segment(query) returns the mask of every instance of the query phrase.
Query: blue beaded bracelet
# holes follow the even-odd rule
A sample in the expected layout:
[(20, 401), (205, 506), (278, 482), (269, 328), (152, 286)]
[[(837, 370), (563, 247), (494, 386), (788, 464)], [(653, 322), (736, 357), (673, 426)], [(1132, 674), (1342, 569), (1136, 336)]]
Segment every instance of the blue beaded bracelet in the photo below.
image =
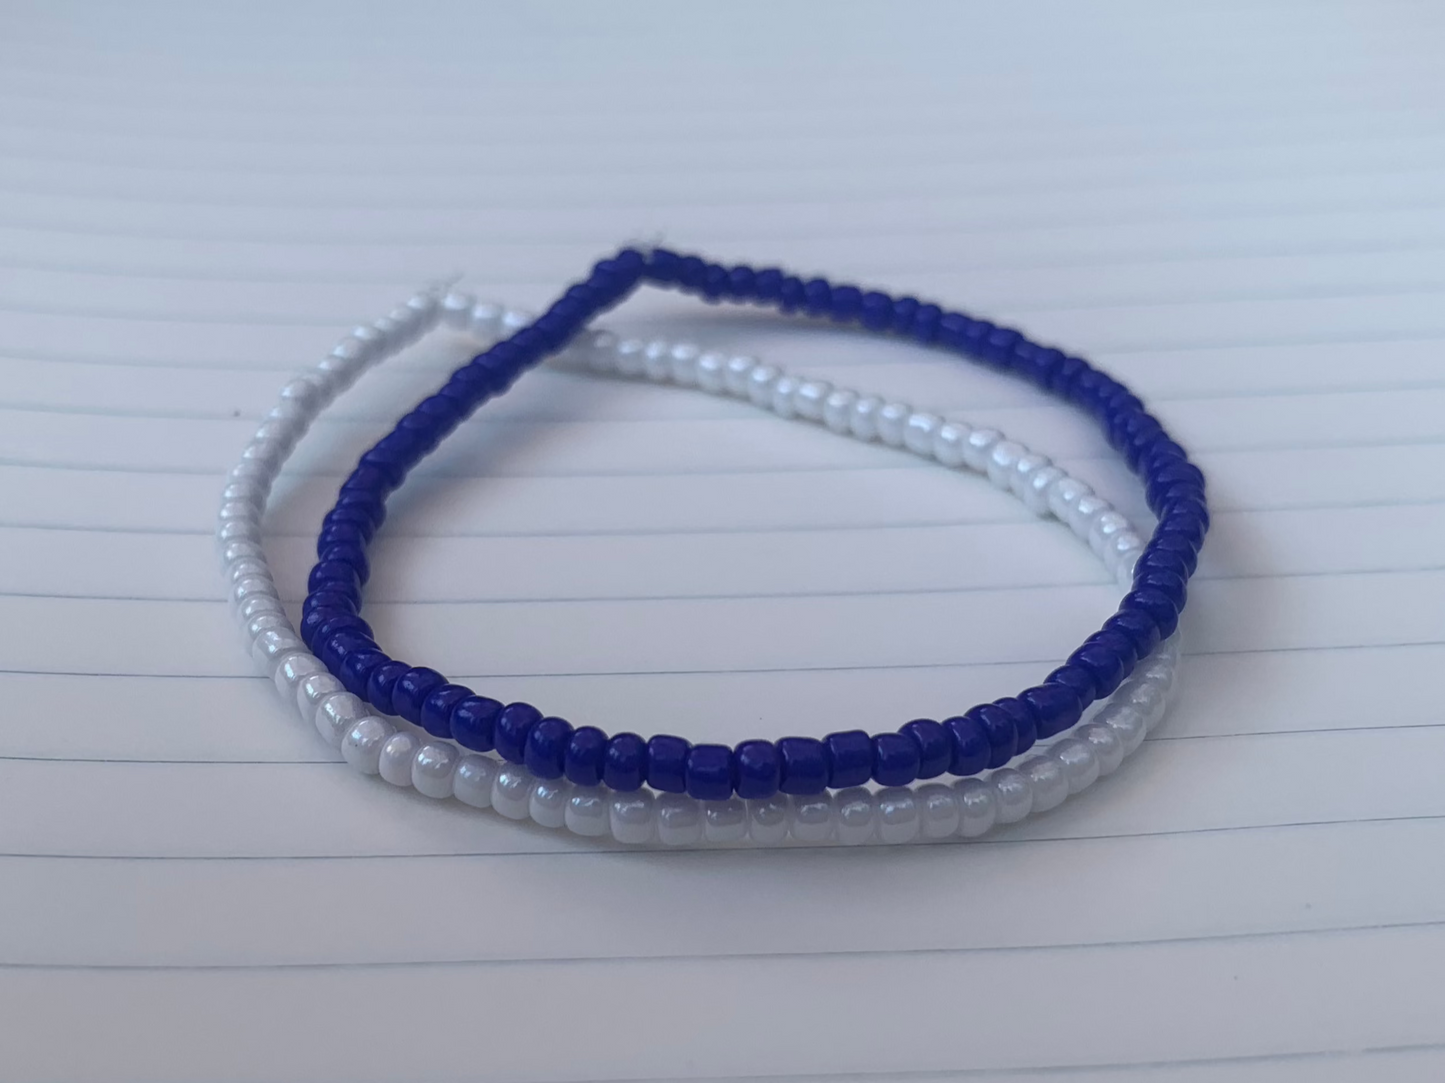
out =
[[(1073, 727), (1091, 703), (1112, 693), (1156, 644), (1174, 633), (1209, 522), (1203, 473), (1126, 387), (1080, 358), (1031, 342), (1018, 331), (915, 300), (749, 266), (726, 267), (668, 251), (626, 249), (596, 264), (587, 280), (574, 285), (536, 321), (472, 359), (363, 455), (322, 524), (299, 633), (345, 687), (377, 708), (475, 751), (494, 751), (540, 776), (628, 792), (645, 786), (708, 800), (814, 794), (869, 782), (897, 787), (947, 773), (962, 776), (1001, 766), (1039, 740)], [(1133, 586), (1104, 625), (1039, 685), (940, 722), (915, 719), (894, 732), (841, 731), (824, 737), (745, 741), (733, 748), (665, 735), (607, 734), (593, 726), (576, 727), (523, 702), (504, 704), (449, 681), (435, 670), (392, 659), (380, 649), (359, 612), (368, 569), (366, 547), (385, 518), (385, 501), (414, 467), (483, 402), (506, 391), (522, 373), (563, 348), (594, 316), (621, 303), (643, 281), (716, 301), (746, 302), (904, 336), (1020, 375), (1091, 413), (1145, 484), (1147, 500), (1159, 523), (1135, 565)]]

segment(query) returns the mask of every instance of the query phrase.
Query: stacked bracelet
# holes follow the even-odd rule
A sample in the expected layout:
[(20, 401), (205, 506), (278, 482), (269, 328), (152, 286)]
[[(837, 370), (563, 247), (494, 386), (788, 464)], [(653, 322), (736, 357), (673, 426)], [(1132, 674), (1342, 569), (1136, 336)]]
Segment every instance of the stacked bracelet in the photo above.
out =
[[(660, 250), (647, 254), (627, 250), (596, 265), (589, 280), (573, 286), (544, 315), (462, 367), (362, 456), (323, 523), (300, 634), (346, 688), (385, 714), (395, 713), (435, 735), (525, 766), (536, 776), (629, 792), (646, 787), (705, 800), (766, 799), (777, 793), (804, 796), (861, 785), (900, 786), (946, 774), (967, 776), (1004, 765), (1030, 747), (1077, 724), (1090, 704), (1113, 693), (1155, 646), (1174, 632), (1208, 522), (1202, 474), (1127, 389), (1079, 359), (1029, 342), (1020, 333), (915, 301), (743, 267), (725, 268)], [(813, 381), (798, 381), (760, 363), (703, 362), (696, 350), (642, 351), (618, 365), (750, 399), (857, 436), (907, 448), (950, 465), (986, 466), (1040, 504), (1055, 505), (1074, 521), (1087, 522), (1092, 542), (1126, 561), (1132, 584), (1115, 614), (1040, 685), (945, 720), (912, 720), (893, 732), (841, 731), (824, 737), (745, 741), (738, 745), (692, 744), (677, 736), (607, 735), (592, 725), (577, 728), (526, 703), (504, 705), (448, 680), (436, 670), (395, 660), (380, 649), (359, 612), (368, 567), (365, 548), (385, 516), (385, 497), (478, 405), (508, 388), (522, 372), (568, 344), (593, 315), (618, 303), (642, 281), (671, 285), (715, 299), (747, 300), (905, 334), (1019, 373), (1091, 410), (1143, 479), (1160, 525), (1143, 548), (1118, 515), (1046, 461), (993, 434)]]
[[(258, 664), (352, 766), (436, 798), (454, 796), (466, 803), (586, 836), (677, 845), (711, 842), (900, 842), (982, 834), (992, 826), (1049, 809), (1118, 766), (1162, 715), (1178, 658), (1171, 641), (1072, 738), (1064, 738), (1020, 765), (947, 786), (932, 782), (912, 790), (896, 786), (874, 793), (860, 786), (836, 795), (698, 801), (680, 794), (621, 793), (533, 776), (524, 766), (503, 765), (370, 714), (300, 643), (286, 619), (260, 547), (259, 524), (272, 480), (315, 416), (364, 369), (412, 342), (442, 319), (484, 338), (524, 319), (454, 293), (441, 302), (423, 293), (382, 321), (352, 332), (314, 372), (289, 385), (230, 477), (221, 514), (221, 547), (232, 594)], [(686, 344), (623, 342), (599, 331), (562, 359), (598, 371), (643, 375), (690, 384), (695, 370), (706, 388), (710, 372), (737, 371), (757, 363), (707, 355)], [(1043, 514), (1048, 511), (1023, 481), (1048, 463), (1006, 471), (1005, 464), (1031, 461), (1030, 453), (995, 436), (1009, 450), (971, 463)], [(1090, 518), (1064, 511), (1064, 517), (1124, 579), (1138, 549), (1126, 530), (1109, 546)], [(778, 392), (771, 398), (754, 400), (786, 416), (807, 417), (820, 388), (774, 371)]]

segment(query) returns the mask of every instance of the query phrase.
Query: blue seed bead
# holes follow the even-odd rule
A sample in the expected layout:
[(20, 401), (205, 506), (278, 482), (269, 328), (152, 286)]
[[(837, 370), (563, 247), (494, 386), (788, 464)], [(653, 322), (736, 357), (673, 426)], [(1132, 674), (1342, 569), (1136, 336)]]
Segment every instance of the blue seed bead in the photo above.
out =
[(752, 800), (762, 800), (774, 796), (778, 791), (781, 769), (781, 758), (773, 742), (765, 740), (750, 740), (739, 743), (733, 751), (733, 786), (739, 797)]
[(1095, 682), (1095, 699), (1101, 699), (1112, 694), (1131, 670), (1137, 660), (1137, 652), (1130, 638), (1118, 632), (1100, 631), (1091, 636), (1083, 645), (1070, 656), (1069, 663), (1078, 666), (1088, 672)]
[[(331, 637), (341, 632), (349, 632), (372, 638), (371, 628), (362, 618), (353, 614), (340, 613), (327, 616), (327, 611), (315, 610), (303, 619), (303, 624), (308, 626), (310, 639), (309, 643), (315, 653), (320, 654), (320, 650)], [(327, 617), (318, 624), (312, 623), (322, 617)]]
[(407, 663), (399, 661), (389, 661), (374, 668), (368, 678), (366, 699), (382, 714), (396, 714), (392, 696), (397, 681), (412, 668)]
[(1086, 708), (1098, 698), (1096, 680), (1089, 671), (1075, 664), (1066, 663), (1049, 674), (1045, 679), (1045, 683), (1061, 684), (1073, 690), (1078, 698), (1082, 708)]
[(1092, 369), (1084, 360), (1076, 356), (1067, 355), (1055, 369), (1049, 384), (1049, 390), (1067, 398), (1072, 398), (1074, 386), (1082, 375)]
[(530, 730), (543, 716), (533, 705), (522, 702), (507, 704), (498, 715), (495, 722), (493, 738), (496, 752), (509, 762), (520, 764), (524, 761), (526, 743)]
[(872, 778), (882, 786), (906, 786), (917, 780), (920, 758), (920, 750), (917, 742), (906, 733), (879, 733), (873, 737), (874, 763)]
[(756, 289), (757, 275), (750, 267), (740, 265), (731, 269), (729, 273), (727, 288), (729, 296), (739, 300), (749, 300), (753, 298)]
[(873, 744), (868, 734), (860, 729), (829, 734), (823, 740), (828, 768), (828, 787), (836, 789), (862, 785), (871, 778), (873, 770)]
[(1157, 590), (1148, 587), (1140, 588), (1136, 587), (1128, 593), (1120, 603), (1120, 609), (1139, 609), (1148, 614), (1155, 622), (1159, 629), (1162, 638), (1168, 638), (1178, 628), (1179, 610), (1166, 595)]
[(494, 747), (495, 722), (504, 707), (498, 700), (476, 695), (471, 695), (457, 702), (453, 707), (449, 722), (453, 739), (465, 748), (478, 752), (491, 751)]
[(828, 781), (828, 761), (823, 742), (813, 738), (787, 737), (777, 742), (781, 763), (779, 786), (780, 791), (787, 794), (803, 796), (819, 794), (826, 790)]
[(920, 304), (918, 300), (910, 296), (905, 296), (894, 301), (892, 308), (892, 318), (891, 329), (897, 334), (909, 334), (913, 326), (913, 322)]
[(780, 298), (784, 272), (777, 268), (765, 268), (757, 273), (754, 285), (755, 296), (759, 302), (768, 303), (777, 302)]
[(604, 758), (603, 781), (609, 787), (620, 792), (630, 792), (640, 789), (644, 782), (646, 766), (646, 742), (636, 733), (624, 732), (614, 736), (609, 740)]
[(585, 726), (576, 729), (569, 740), (564, 758), (564, 775), (571, 782), (580, 786), (597, 786), (602, 782), (604, 758), (608, 741), (606, 734), (597, 727)]
[(780, 281), (778, 307), (783, 313), (791, 313), (804, 306), (805, 299), (805, 288), (802, 280), (795, 276), (787, 275)]
[(1037, 721), (1037, 739), (1042, 740), (1055, 736), (1077, 724), (1081, 717), (1085, 706), (1076, 690), (1068, 684), (1046, 683), (1026, 690), (1018, 697), (1032, 712)]
[(1146, 564), (1151, 554), (1169, 554), (1178, 557), (1185, 570), (1183, 576), (1186, 580), (1193, 575), (1197, 567), (1198, 551), (1188, 540), (1174, 536), (1164, 535), (1153, 538), (1146, 546), (1143, 554), (1140, 559), (1140, 564)]
[(524, 762), (526, 768), (539, 778), (550, 779), (561, 778), (564, 773), (565, 755), (574, 731), (570, 723), (558, 717), (544, 717), (531, 727), (525, 747)]
[(1015, 756), (1021, 755), (1033, 746), (1037, 739), (1037, 718), (1027, 704), (1017, 697), (1008, 697), (994, 701), (994, 706), (1008, 714), (1014, 725), (1016, 735)]
[(1158, 591), (1168, 597), (1177, 611), (1183, 610), (1187, 596), (1187, 589), (1184, 579), (1176, 573), (1156, 568), (1147, 567), (1143, 572), (1135, 571), (1134, 586), (1138, 588), (1150, 588)]
[(319, 559), (333, 545), (350, 545), (363, 546), (370, 540), (356, 522), (338, 521), (325, 525), (318, 536), (316, 550)]
[(838, 286), (833, 288), (829, 316), (835, 322), (847, 323), (855, 320), (860, 315), (862, 304), (862, 292), (853, 286)]
[(453, 738), (451, 716), (457, 704), (473, 695), (471, 690), (458, 684), (444, 683), (431, 691), (422, 702), (420, 714), (420, 724), (428, 733), (441, 738)]
[(298, 635), (310, 650), (315, 651), (316, 636), (322, 625), (336, 616), (346, 614), (347, 610), (313, 609), (304, 613), (298, 625)]
[(958, 776), (974, 775), (987, 768), (991, 754), (991, 748), (986, 731), (977, 718), (971, 712), (962, 716), (957, 716), (944, 720), (942, 725), (950, 740), (951, 754), (949, 773)]
[(357, 569), (350, 564), (340, 561), (320, 561), (313, 567), (308, 580), (308, 592), (318, 592), (324, 589), (340, 590), (344, 592), (359, 592), (361, 584)]
[(825, 278), (813, 278), (804, 284), (804, 310), (808, 315), (816, 317), (822, 316), (828, 313), (831, 307), (832, 299), (832, 293), (830, 285)]
[(317, 609), (345, 611), (354, 614), (358, 610), (357, 596), (344, 591), (330, 590), (325, 590), (308, 594), (302, 605), (303, 615)]
[(1117, 632), (1129, 637), (1135, 651), (1136, 660), (1146, 658), (1160, 643), (1158, 626), (1148, 614), (1138, 610), (1120, 610), (1104, 622), (1104, 629)]
[(445, 677), (435, 670), (425, 667), (414, 667), (399, 677), (392, 691), (392, 701), (395, 714), (414, 724), (421, 724), (421, 707), (428, 695), (437, 688), (446, 683)]
[(384, 652), (377, 648), (366, 650), (359, 650), (349, 653), (342, 663), (338, 676), (346, 690), (363, 699), (367, 698), (367, 691), (370, 675), (378, 666), (391, 660)]
[(687, 290), (694, 292), (700, 291), (704, 283), (707, 267), (705, 263), (701, 258), (691, 255), (685, 255), (680, 259), (678, 274), (678, 283)]
[(916, 719), (900, 727), (900, 733), (907, 735), (917, 744), (919, 751), (919, 763), (917, 774), (918, 779), (930, 779), (946, 773), (952, 758), (952, 750), (948, 735), (941, 723), (930, 719)]
[(662, 792), (681, 793), (685, 791), (685, 779), (686, 759), (692, 744), (682, 738), (669, 735), (658, 735), (647, 741), (647, 758), (646, 777), (648, 785)]
[(860, 302), (860, 321), (865, 328), (874, 331), (884, 331), (890, 328), (893, 317), (893, 300), (888, 294), (878, 291), (870, 291), (862, 295)]
[(343, 630), (330, 634), (321, 643), (321, 649), (315, 652), (321, 661), (332, 674), (339, 674), (345, 658), (352, 652), (376, 649), (376, 643), (369, 637), (356, 632)]
[(916, 310), (912, 324), (909, 331), (913, 338), (921, 343), (928, 344), (933, 342), (937, 334), (938, 326), (943, 314), (942, 310), (937, 304), (922, 304)]
[(1005, 765), (1014, 755), (1017, 749), (1017, 730), (1010, 714), (991, 703), (971, 709), (966, 715), (973, 715), (981, 725), (989, 742), (990, 749), (989, 768), (996, 768)]
[(689, 753), (685, 773), (685, 792), (696, 800), (727, 800), (733, 793), (733, 766), (731, 749), (724, 745), (702, 744), (693, 746)]

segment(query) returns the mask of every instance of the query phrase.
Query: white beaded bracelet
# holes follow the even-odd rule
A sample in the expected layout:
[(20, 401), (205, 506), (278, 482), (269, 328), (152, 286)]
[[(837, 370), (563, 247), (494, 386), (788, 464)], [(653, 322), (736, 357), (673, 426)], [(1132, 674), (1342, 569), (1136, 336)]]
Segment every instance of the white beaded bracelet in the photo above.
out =
[[(314, 369), (289, 383), (232, 470), (223, 497), (218, 535), (230, 594), (255, 662), (353, 768), (435, 798), (450, 798), (515, 819), (630, 844), (696, 845), (752, 842), (757, 845), (896, 843), (982, 835), (992, 827), (1051, 809), (1118, 767), (1163, 716), (1178, 662), (1177, 635), (1165, 643), (1071, 735), (1045, 742), (1016, 768), (1006, 767), (950, 784), (935, 782), (876, 790), (860, 787), (815, 796), (703, 802), (681, 794), (623, 793), (537, 778), (523, 767), (462, 750), (398, 719), (381, 718), (342, 685), (304, 645), (287, 618), (262, 550), (260, 523), (274, 479), (318, 413), (368, 368), (405, 349), (442, 322), (486, 342), (527, 324), (531, 317), (454, 292), (443, 298), (427, 291), (373, 324), (356, 328)], [(1082, 482), (993, 429), (980, 429), (874, 396), (791, 375), (750, 358), (705, 353), (694, 345), (623, 339), (599, 330), (587, 334), (555, 360), (566, 367), (673, 383), (743, 399), (780, 416), (821, 423), (834, 432), (907, 450), (945, 465), (983, 473), (1039, 515), (1053, 515), (1089, 544), (1126, 588), (1143, 542), (1124, 519)]]

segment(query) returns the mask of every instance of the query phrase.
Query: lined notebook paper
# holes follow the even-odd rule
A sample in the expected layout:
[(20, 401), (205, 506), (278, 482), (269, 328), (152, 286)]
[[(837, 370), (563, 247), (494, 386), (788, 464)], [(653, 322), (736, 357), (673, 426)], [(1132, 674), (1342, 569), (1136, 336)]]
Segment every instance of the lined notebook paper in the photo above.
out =
[[(0, 23), (0, 1080), (772, 1080), (1249, 1083), (1434, 1080), (1445, 1076), (1445, 735), (1437, 678), (1445, 659), (1445, 147), (1441, 12), (1433, 4), (1041, 3), (1020, 4), (311, 6), (9, 5)], [(1138, 387), (1208, 471), (1216, 523), (1193, 591), (1177, 708), (1125, 769), (1056, 811), (971, 844), (768, 852), (630, 852), (512, 823), (354, 776), (253, 676), (223, 601), (210, 535), (222, 475), (287, 376), (424, 283), (454, 276), (485, 297), (536, 307), (623, 241), (659, 239), (728, 259), (778, 263), (955, 302), (1084, 353)], [(577, 722), (727, 741), (942, 716), (1037, 679), (1110, 611), (1117, 595), (1086, 550), (981, 482), (694, 393), (540, 371), (463, 427), (399, 495), (376, 549), (368, 603), (383, 642), (503, 698), (524, 698)], [(687, 337), (1005, 428), (1085, 477), (1131, 516), (1147, 517), (1137, 485), (1085, 419), (1021, 384), (908, 346), (652, 294), (611, 315), (614, 328)], [(300, 602), (317, 520), (358, 452), (467, 354), (443, 333), (360, 382), (306, 438), (276, 491), (266, 546), (291, 601)]]

